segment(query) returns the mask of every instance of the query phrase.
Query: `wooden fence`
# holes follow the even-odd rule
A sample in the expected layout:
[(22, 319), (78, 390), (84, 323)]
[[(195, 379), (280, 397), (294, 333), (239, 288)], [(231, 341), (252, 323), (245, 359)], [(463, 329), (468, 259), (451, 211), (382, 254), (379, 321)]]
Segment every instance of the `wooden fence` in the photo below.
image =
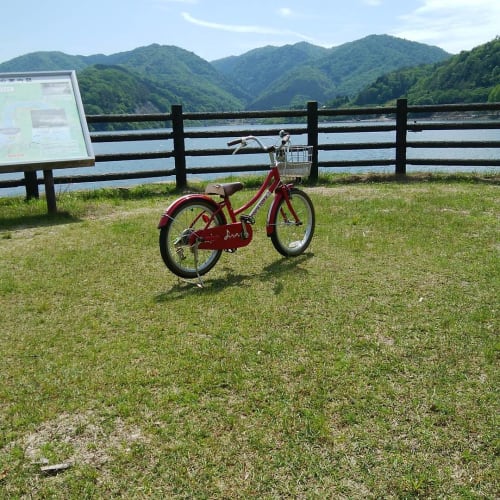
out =
[[(474, 150), (484, 148), (500, 148), (500, 140), (468, 141), (425, 141), (409, 140), (409, 133), (427, 130), (500, 130), (500, 103), (410, 106), (401, 98), (394, 107), (339, 109), (318, 108), (317, 102), (308, 102), (307, 109), (216, 113), (184, 112), (181, 105), (173, 105), (170, 113), (133, 115), (88, 115), (87, 121), (91, 129), (112, 123), (117, 124), (149, 123), (150, 127), (135, 131), (91, 132), (92, 143), (171, 140), (172, 149), (137, 153), (109, 153), (96, 155), (96, 163), (136, 160), (165, 159), (165, 166), (157, 170), (122, 172), (54, 177), (54, 184), (72, 184), (136, 179), (175, 178), (177, 188), (187, 187), (188, 175), (209, 174), (227, 174), (262, 171), (268, 169), (265, 163), (227, 167), (214, 165), (209, 167), (187, 166), (186, 157), (212, 157), (232, 154), (230, 149), (186, 149), (186, 139), (201, 139), (225, 137), (229, 139), (246, 135), (277, 136), (278, 129), (271, 122), (292, 123), (287, 129), (292, 135), (306, 134), (309, 145), (314, 146), (310, 181), (317, 181), (319, 169), (392, 166), (396, 175), (406, 175), (408, 165), (419, 166), (431, 166), (500, 167), (500, 152), (492, 159), (479, 159), (474, 157)], [(381, 149), (394, 151), (392, 156), (384, 159), (370, 158), (359, 160), (327, 160), (321, 158), (321, 153), (328, 151), (368, 150), (373, 152)], [(23, 179), (11, 180), (0, 180), (0, 189), (25, 186), (27, 197), (38, 197), (38, 185), (44, 182), (34, 172), (26, 172)], [(407, 153), (410, 148), (424, 148), (434, 150), (446, 148), (459, 148), (464, 153), (462, 158), (445, 159), (436, 157), (409, 159)], [(364, 133), (367, 138), (361, 142), (341, 142), (340, 137), (346, 133)], [(371, 141), (371, 134), (378, 132), (394, 132), (394, 139), (387, 142)], [(326, 133), (338, 139), (331, 143), (320, 142)], [(250, 128), (248, 123), (271, 123), (268, 127)], [(191, 130), (185, 125), (204, 124), (203, 129)], [(222, 131), (214, 126), (222, 123), (234, 123)], [(255, 154), (258, 150), (249, 148), (242, 151), (243, 154)], [(163, 124), (163, 128), (158, 128), (158, 123)]]

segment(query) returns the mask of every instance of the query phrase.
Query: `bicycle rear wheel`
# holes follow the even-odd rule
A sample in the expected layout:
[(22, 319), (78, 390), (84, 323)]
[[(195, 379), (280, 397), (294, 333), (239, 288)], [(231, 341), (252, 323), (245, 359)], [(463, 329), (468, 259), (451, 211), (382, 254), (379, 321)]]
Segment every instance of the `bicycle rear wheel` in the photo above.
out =
[(208, 227), (220, 225), (225, 222), (221, 213), (215, 213), (214, 207), (202, 200), (188, 200), (179, 206), (171, 216), (165, 226), (160, 229), (159, 242), (161, 256), (168, 269), (181, 278), (192, 279), (205, 274), (213, 268), (221, 256), (222, 250), (206, 250), (200, 249), (195, 245), (189, 245), (190, 236), (198, 230), (206, 228), (208, 222), (212, 221)]
[(274, 230), (271, 235), (271, 240), (274, 246), (279, 253), (287, 257), (300, 255), (307, 249), (313, 237), (315, 226), (315, 212), (312, 202), (306, 193), (296, 188), (292, 188), (289, 193), (290, 203), (299, 220), (297, 222), (284, 197), (280, 199), (274, 220), (269, 221), (274, 225)]

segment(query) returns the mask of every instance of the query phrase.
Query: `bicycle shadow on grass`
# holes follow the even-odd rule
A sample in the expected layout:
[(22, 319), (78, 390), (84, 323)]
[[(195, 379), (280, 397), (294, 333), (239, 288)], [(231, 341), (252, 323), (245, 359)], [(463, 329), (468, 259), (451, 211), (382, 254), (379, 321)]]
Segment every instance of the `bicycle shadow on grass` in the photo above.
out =
[(309, 260), (315, 255), (311, 252), (307, 252), (297, 257), (291, 258), (282, 257), (263, 268), (261, 272), (244, 274), (245, 273), (235, 273), (233, 269), (228, 266), (223, 267), (226, 275), (214, 278), (210, 278), (210, 273), (203, 277), (203, 286), (200, 286), (196, 280), (188, 281), (179, 280), (167, 291), (161, 292), (156, 295), (155, 300), (159, 303), (181, 299), (186, 296), (198, 292), (205, 294), (216, 294), (231, 287), (248, 288), (252, 286), (252, 282), (256, 280), (268, 283), (273, 283), (273, 291), (277, 296), (282, 290), (284, 285), (280, 282), (272, 282), (271, 280), (293, 273), (308, 273), (307, 269), (299, 266)]

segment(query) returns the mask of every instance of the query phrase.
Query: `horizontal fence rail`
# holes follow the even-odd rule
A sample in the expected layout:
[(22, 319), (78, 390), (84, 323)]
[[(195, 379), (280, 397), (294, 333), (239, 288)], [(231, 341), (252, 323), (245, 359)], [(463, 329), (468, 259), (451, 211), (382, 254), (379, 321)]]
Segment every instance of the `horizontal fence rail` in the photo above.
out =
[[(406, 175), (408, 165), (425, 166), (500, 167), (500, 140), (444, 140), (440, 141), (414, 140), (418, 133), (426, 131), (483, 130), (500, 130), (500, 103), (408, 106), (406, 99), (400, 99), (394, 107), (338, 109), (318, 108), (317, 102), (309, 102), (306, 109), (241, 112), (184, 112), (181, 105), (173, 105), (170, 113), (109, 115), (87, 115), (92, 144), (107, 143), (133, 143), (137, 141), (168, 141), (172, 148), (139, 152), (117, 152), (96, 154), (96, 165), (111, 162), (143, 161), (160, 159), (165, 161), (161, 169), (112, 172), (96, 174), (90, 169), (88, 174), (54, 176), (54, 184), (74, 184), (139, 179), (174, 179), (178, 189), (187, 187), (188, 175), (213, 174), (223, 175), (264, 171), (269, 168), (262, 155), (256, 164), (221, 166), (216, 160), (209, 166), (187, 165), (186, 158), (221, 157), (233, 154), (229, 148), (186, 148), (186, 141), (222, 138), (230, 139), (247, 135), (277, 137), (280, 126), (272, 123), (289, 123), (286, 130), (293, 136), (306, 136), (307, 143), (313, 147), (310, 181), (318, 180), (319, 169), (393, 167), (395, 175)], [(38, 197), (38, 185), (44, 183), (35, 172), (25, 172), (23, 179), (0, 180), (0, 189), (25, 186), (27, 198)], [(355, 150), (384, 151), (388, 157), (368, 156), (364, 159), (325, 159), (323, 153)], [(409, 154), (414, 150), (423, 149), (432, 151), (451, 148), (461, 150), (460, 158), (414, 158)], [(499, 149), (499, 154), (487, 159), (474, 157), (476, 151), (484, 148)], [(342, 142), (342, 135), (353, 134), (366, 134), (364, 141)], [(393, 140), (375, 141), (372, 134), (381, 132), (393, 134)], [(110, 125), (124, 124), (123, 130), (108, 132), (99, 131)], [(239, 154), (255, 155), (263, 151), (248, 147)], [(144, 129), (131, 131), (126, 129), (138, 124)], [(215, 125), (226, 124), (224, 130), (216, 130)], [(257, 130), (248, 124), (265, 124)], [(325, 142), (324, 137), (334, 137), (333, 142)], [(204, 126), (197, 130), (189, 128), (200, 124)]]

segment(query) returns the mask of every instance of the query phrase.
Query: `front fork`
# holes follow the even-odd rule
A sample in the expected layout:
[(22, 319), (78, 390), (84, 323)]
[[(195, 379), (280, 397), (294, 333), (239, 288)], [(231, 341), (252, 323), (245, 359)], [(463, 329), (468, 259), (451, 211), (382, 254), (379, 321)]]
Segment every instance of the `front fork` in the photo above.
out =
[(266, 226), (266, 230), (267, 236), (271, 236), (275, 232), (276, 226), (275, 222), (277, 219), (279, 208), (280, 202), (284, 197), (286, 205), (289, 210), (289, 212), (293, 217), (293, 223), (297, 225), (301, 223), (298, 216), (295, 211), (290, 199), (293, 184), (283, 184), (278, 188), (276, 190), (274, 199), (269, 209), (267, 217)]

